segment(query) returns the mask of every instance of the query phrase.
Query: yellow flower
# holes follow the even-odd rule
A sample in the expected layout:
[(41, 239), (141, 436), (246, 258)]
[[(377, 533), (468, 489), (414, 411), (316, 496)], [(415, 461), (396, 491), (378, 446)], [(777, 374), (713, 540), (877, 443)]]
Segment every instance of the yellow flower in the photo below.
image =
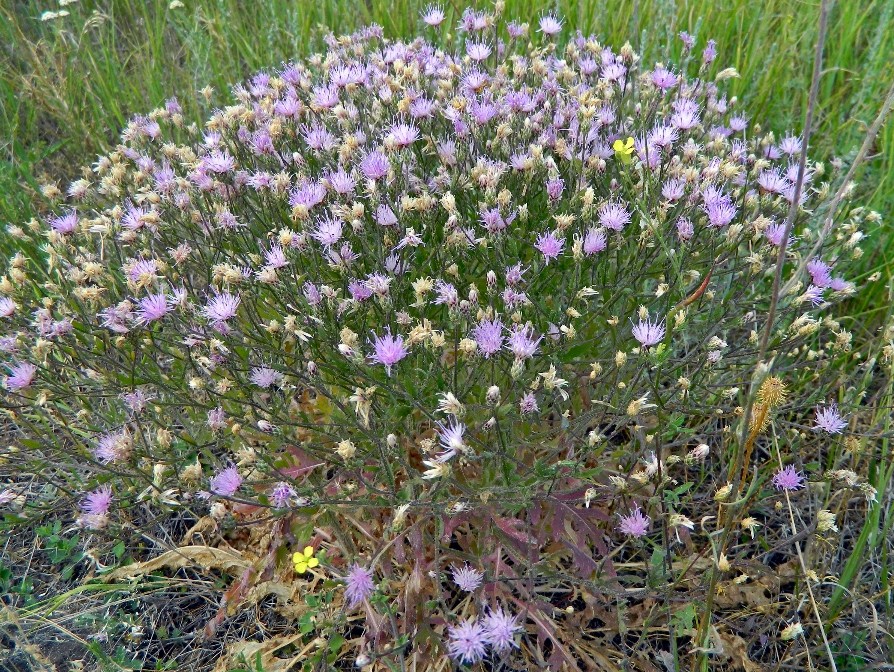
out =
[(634, 140), (632, 137), (628, 137), (626, 141), (618, 139), (613, 143), (613, 147), (616, 156), (623, 164), (627, 164), (631, 163), (632, 159), (631, 157), (634, 150)]
[(306, 546), (302, 552), (295, 552), (292, 557), (296, 572), (302, 574), (319, 565), (319, 560), (314, 555), (314, 548), (311, 546)]

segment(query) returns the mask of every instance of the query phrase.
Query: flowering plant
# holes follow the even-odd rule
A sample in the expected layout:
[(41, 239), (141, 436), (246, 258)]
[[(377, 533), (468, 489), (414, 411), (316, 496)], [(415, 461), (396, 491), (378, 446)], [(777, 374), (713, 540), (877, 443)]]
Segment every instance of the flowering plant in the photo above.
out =
[[(690, 591), (710, 619), (712, 582), (757, 547), (755, 516), (773, 516), (763, 501), (798, 495), (806, 479), (823, 487), (824, 472), (798, 451), (816, 432), (802, 432), (815, 410), (823, 436), (845, 432), (854, 398), (840, 392), (834, 365), (851, 357), (851, 336), (829, 309), (856, 290), (846, 271), (872, 214), (843, 203), (833, 238), (821, 238), (815, 215), (829, 199), (827, 167), (804, 159), (798, 136), (767, 133), (722, 91), (733, 70), (715, 71), (713, 41), (699, 54), (686, 34), (680, 62), (645, 67), (629, 44), (616, 51), (589, 36), (562, 40), (560, 18), (545, 14), (536, 29), (471, 10), (463, 16), (457, 52), (420, 39), (408, 43), (385, 40), (379, 27), (328, 41), (328, 52), (257, 75), (235, 88), (233, 104), (212, 111), (203, 130), (184, 121), (176, 100), (129, 123), (118, 146), (68, 189), (68, 201), (30, 231), (46, 238), (44, 259), (13, 258), (0, 287), (1, 348), (7, 371), (0, 402), (13, 424), (11, 439), (51, 463), (52, 478), (90, 488), (78, 524), (97, 533), (138, 525), (147, 512), (197, 511), (215, 522), (272, 523), (257, 574), (285, 571), (279, 548), (319, 541), (332, 574), (344, 578), (347, 609), (366, 609), (365, 629), (355, 643), (360, 660), (450, 657), (463, 664), (522, 655), (555, 668), (596, 669), (592, 642), (578, 634), (621, 594), (676, 612), (663, 584)], [(780, 246), (788, 263), (774, 324), (766, 325)], [(823, 443), (819, 462), (836, 468), (837, 442)], [(719, 546), (717, 532), (738, 524), (733, 545)], [(758, 356), (764, 330), (775, 378)], [(297, 572), (318, 562), (306, 551), (295, 555)], [(433, 28), (444, 19), (435, 7), (422, 18)], [(691, 622), (678, 629), (708, 647)], [(855, 477), (849, 485), (871, 497), (871, 487)], [(737, 519), (723, 507), (734, 502), (746, 510)], [(776, 428), (791, 440), (780, 453)], [(635, 561), (653, 559), (647, 573)]]

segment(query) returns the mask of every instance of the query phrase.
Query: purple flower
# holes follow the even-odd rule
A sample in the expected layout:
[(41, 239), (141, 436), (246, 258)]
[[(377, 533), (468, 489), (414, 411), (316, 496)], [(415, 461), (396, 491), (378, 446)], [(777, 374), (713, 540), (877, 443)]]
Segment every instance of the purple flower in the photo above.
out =
[(235, 159), (225, 151), (214, 150), (202, 162), (205, 169), (211, 172), (220, 174), (228, 172), (234, 169), (235, 165)]
[(113, 499), (112, 490), (110, 485), (105, 485), (87, 494), (81, 504), (82, 511), (89, 516), (105, 516), (108, 512)]
[(7, 297), (0, 297), (0, 317), (6, 318), (12, 316), (15, 312), (17, 308), (17, 304), (11, 299)]
[(557, 17), (551, 14), (544, 14), (539, 21), (539, 31), (548, 36), (552, 36), (560, 32), (562, 28), (562, 23)]
[(473, 664), (482, 660), (486, 656), (487, 634), (483, 625), (470, 618), (458, 625), (448, 627), (449, 638), (447, 646), (449, 655), (464, 663)]
[(652, 520), (647, 516), (643, 515), (638, 505), (627, 515), (619, 515), (619, 531), (631, 537), (638, 538), (645, 536), (648, 532)]
[(446, 305), (449, 307), (455, 307), (459, 301), (458, 293), (454, 285), (439, 279), (435, 282), (434, 288), (438, 296), (434, 299), (434, 304), (439, 305)]
[(328, 179), (330, 185), (333, 190), (340, 195), (348, 195), (352, 194), (356, 185), (355, 181), (352, 176), (343, 169), (339, 170), (329, 174)]
[(5, 386), (7, 390), (14, 391), (18, 391), (30, 387), (37, 371), (37, 367), (33, 364), (29, 362), (21, 362), (8, 366), (8, 375), (5, 380)]
[(515, 325), (510, 333), (506, 347), (514, 354), (516, 359), (523, 360), (531, 357), (536, 353), (539, 344), (543, 339), (543, 335), (535, 339), (532, 326), (525, 326)]
[(472, 329), (471, 336), (473, 340), (477, 343), (479, 351), (487, 358), (499, 351), (503, 346), (503, 334), (504, 326), (499, 318), (492, 320), (483, 320)]
[(475, 591), (481, 586), (483, 579), (483, 572), (477, 570), (466, 564), (462, 568), (452, 567), (452, 577), (455, 584), (462, 590), (470, 593)]
[(282, 378), (282, 374), (276, 370), (266, 367), (255, 367), (251, 370), (249, 378), (251, 382), (259, 387), (266, 389), (279, 384)]
[(465, 425), (454, 420), (452, 420), (449, 424), (437, 423), (440, 445), (445, 451), (435, 459), (438, 462), (446, 462), (457, 454), (457, 452), (465, 450), (466, 446), (463, 439), (465, 431)]
[(242, 477), (235, 466), (231, 466), (224, 469), (210, 479), (210, 490), (212, 494), (229, 497), (236, 493), (243, 481)]
[(677, 76), (664, 67), (656, 67), (651, 74), (651, 80), (656, 87), (664, 91), (674, 87), (678, 81)]
[(292, 500), (298, 495), (293, 487), (288, 482), (280, 481), (273, 488), (270, 493), (270, 498), (271, 502), (275, 508), (280, 509), (287, 508)]
[(665, 335), (666, 330), (663, 324), (658, 321), (657, 316), (653, 323), (648, 317), (644, 320), (640, 319), (639, 323), (632, 327), (632, 331), (633, 335), (640, 344), (647, 348), (656, 345), (661, 342)]
[(715, 60), (717, 52), (716, 49), (716, 41), (712, 39), (707, 41), (707, 45), (703, 51), (703, 61), (705, 64), (709, 64)]
[(520, 411), (522, 415), (531, 415), (539, 411), (539, 407), (537, 403), (536, 398), (533, 392), (529, 391), (521, 398), (519, 405)]
[(677, 234), (681, 240), (689, 240), (695, 232), (695, 226), (685, 217), (681, 217), (677, 221)]
[(517, 622), (517, 616), (512, 616), (504, 612), (502, 608), (494, 610), (489, 610), (488, 614), (482, 619), (486, 640), (497, 653), (503, 653), (513, 647), (519, 648), (514, 638), (516, 633), (523, 629)]
[(759, 174), (757, 182), (759, 187), (766, 192), (782, 194), (788, 184), (786, 179), (781, 175), (777, 169), (764, 170)]
[(564, 181), (560, 178), (556, 178), (548, 181), (546, 185), (546, 189), (549, 200), (554, 201), (560, 198), (564, 190)]
[(336, 243), (341, 239), (343, 232), (343, 224), (341, 220), (330, 217), (325, 217), (317, 223), (317, 227), (310, 233), (312, 237), (326, 247), (330, 247)]
[(93, 454), (96, 459), (103, 464), (107, 464), (119, 461), (126, 458), (130, 450), (131, 443), (129, 435), (125, 431), (121, 431), (116, 433), (101, 436), (93, 450)]
[(278, 269), (288, 265), (288, 262), (282, 247), (278, 244), (273, 244), (269, 250), (265, 250), (264, 253), (266, 266), (272, 269)]
[(816, 258), (809, 261), (806, 267), (812, 278), (813, 284), (822, 287), (828, 287), (832, 284), (831, 267), (820, 259)]
[(720, 200), (707, 204), (704, 209), (709, 218), (710, 226), (717, 228), (726, 226), (732, 222), (736, 215), (737, 209), (732, 203)]
[(848, 423), (840, 414), (837, 404), (833, 403), (823, 407), (818, 406), (815, 411), (815, 418), (816, 424), (814, 428), (815, 431), (824, 431), (830, 434), (841, 434), (843, 429), (847, 427)]
[(535, 245), (536, 249), (542, 253), (546, 261), (547, 265), (551, 259), (557, 259), (564, 247), (565, 242), (565, 238), (559, 238), (552, 232), (539, 234)]
[(800, 154), (802, 147), (802, 141), (800, 137), (791, 135), (784, 138), (779, 144), (779, 148), (782, 153), (792, 156)]
[(240, 302), (240, 297), (231, 294), (226, 292), (215, 295), (202, 310), (202, 314), (205, 318), (214, 323), (225, 322), (236, 315)]
[(348, 606), (353, 609), (365, 600), (374, 592), (375, 588), (372, 570), (363, 567), (354, 562), (344, 580), (346, 586), (345, 595), (348, 601)]
[(484, 42), (473, 42), (471, 41), (466, 43), (466, 52), (471, 59), (476, 62), (486, 60), (492, 52), (491, 47)]
[(662, 187), (662, 196), (669, 201), (673, 202), (682, 198), (685, 192), (685, 182), (680, 179), (671, 179), (666, 181)]
[(375, 352), (369, 357), (372, 362), (385, 366), (387, 374), (390, 376), (392, 367), (408, 355), (408, 351), (405, 346), (403, 337), (399, 335), (396, 338), (391, 335), (390, 328), (386, 328), (385, 334), (380, 337), (373, 333), (374, 339), (372, 343)]
[(392, 209), (388, 206), (383, 204), (377, 207), (375, 217), (376, 223), (384, 227), (396, 225), (398, 221), (396, 216)]
[(390, 165), (387, 157), (379, 149), (368, 153), (363, 160), (361, 164), (361, 170), (367, 179), (375, 180), (379, 179), (387, 175)]
[(169, 301), (168, 297), (165, 293), (149, 294), (140, 300), (138, 306), (136, 313), (136, 319), (138, 323), (145, 326), (164, 317), (169, 311)]
[(622, 204), (609, 202), (604, 204), (600, 207), (598, 215), (600, 224), (604, 227), (616, 231), (621, 231), (631, 220), (631, 215)]
[(605, 233), (602, 229), (589, 228), (585, 236), (583, 242), (583, 251), (586, 255), (590, 256), (606, 249), (607, 242)]
[(420, 136), (419, 131), (415, 126), (404, 123), (393, 124), (388, 133), (386, 138), (399, 148), (404, 148), (414, 143)]
[(445, 15), (440, 6), (431, 5), (422, 13), (422, 18), (423, 22), (432, 27), (437, 27), (444, 21)]
[(779, 490), (783, 490), (787, 491), (796, 490), (804, 487), (806, 479), (802, 474), (795, 469), (792, 464), (776, 472), (772, 480), (773, 485)]
[(52, 230), (64, 235), (71, 234), (77, 230), (78, 226), (78, 220), (76, 212), (71, 211), (66, 214), (54, 217), (49, 222)]
[[(768, 241), (774, 246), (778, 247), (782, 244), (786, 226), (781, 223), (772, 223), (765, 229), (764, 234)], [(788, 241), (787, 246), (791, 246), (794, 241), (794, 237), (790, 235)]]

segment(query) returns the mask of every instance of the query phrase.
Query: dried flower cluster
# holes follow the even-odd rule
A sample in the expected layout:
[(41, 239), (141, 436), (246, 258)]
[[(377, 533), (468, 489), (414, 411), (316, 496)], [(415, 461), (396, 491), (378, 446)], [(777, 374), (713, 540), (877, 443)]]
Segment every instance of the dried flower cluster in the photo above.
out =
[[(649, 539), (691, 544), (704, 511), (661, 496), (683, 482), (695, 487), (709, 504), (736, 498), (725, 482), (693, 476), (713, 452), (734, 445), (755, 370), (778, 248), (787, 244), (787, 274), (804, 260), (807, 274), (782, 298), (769, 345), (786, 381), (754, 429), (752, 462), (779, 473), (762, 483), (762, 497), (779, 500), (773, 485), (795, 497), (822, 473), (804, 473), (796, 442), (785, 453), (785, 470), (762, 441), (772, 421), (782, 433), (814, 421), (819, 434), (839, 435), (847, 426), (826, 363), (850, 356), (850, 335), (828, 314), (830, 304), (856, 291), (846, 276), (868, 214), (845, 203), (835, 237), (807, 259), (817, 235), (812, 212), (829, 194), (824, 164), (810, 162), (799, 177), (800, 139), (766, 132), (721, 87), (734, 71), (715, 72), (713, 41), (700, 53), (684, 33), (682, 61), (644, 66), (629, 44), (615, 50), (581, 34), (562, 41), (560, 18), (546, 14), (534, 28), (470, 10), (459, 25), (462, 46), (455, 53), (420, 39), (408, 43), (385, 40), (379, 27), (329, 41), (328, 52), (257, 75), (234, 89), (234, 103), (213, 111), (202, 130), (185, 123), (176, 100), (129, 123), (118, 146), (69, 186), (67, 202), (22, 234), (45, 237), (44, 258), (13, 257), (0, 286), (0, 354), (6, 371), (0, 403), (15, 424), (16, 440), (38, 438), (87, 485), (78, 524), (95, 531), (124, 523), (138, 499), (162, 512), (188, 503), (239, 520), (271, 515), (294, 522), (351, 517), (317, 542), (327, 548), (325, 566), (346, 579), (348, 608), (382, 609), (380, 600), (431, 600), (424, 616), (443, 638), (431, 651), (468, 663), (517, 651), (523, 632), (544, 634), (535, 567), (548, 560), (554, 577), (616, 578), (611, 562), (640, 553)], [(394, 564), (408, 565), (412, 589), (373, 597), (376, 579)], [(385, 649), (383, 626), (370, 617), (367, 657)], [(784, 240), (786, 213), (800, 192), (791, 240)], [(445, 14), (432, 7), (423, 23), (437, 27)], [(338, 536), (362, 525), (365, 533), (344, 544)], [(762, 513), (742, 528), (760, 537)], [(468, 596), (479, 589), (487, 596), (488, 611)], [(407, 636), (419, 627), (408, 619), (397, 627)]]

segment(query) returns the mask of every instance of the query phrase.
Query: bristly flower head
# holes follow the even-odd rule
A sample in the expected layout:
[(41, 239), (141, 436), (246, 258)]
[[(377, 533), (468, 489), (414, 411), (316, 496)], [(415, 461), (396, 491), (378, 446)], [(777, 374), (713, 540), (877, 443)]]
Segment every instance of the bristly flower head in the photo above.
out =
[(815, 413), (816, 419), (815, 431), (824, 431), (830, 434), (840, 434), (847, 427), (848, 423), (840, 414), (837, 404), (833, 403), (823, 407), (817, 407)]
[(793, 465), (789, 465), (778, 471), (774, 476), (772, 480), (775, 487), (779, 490), (791, 491), (799, 489), (803, 487), (806, 479), (801, 473), (797, 471)]
[(431, 5), (422, 13), (422, 18), (423, 22), (432, 27), (437, 27), (445, 20), (445, 15), (441, 7), (435, 5)]
[(373, 333), (374, 338), (372, 342), (374, 351), (370, 356), (370, 360), (375, 363), (385, 366), (387, 373), (390, 377), (393, 366), (404, 358), (409, 354), (405, 346), (403, 337), (399, 335), (395, 337), (391, 335), (390, 328), (386, 328), (384, 335), (380, 337)]
[(354, 562), (345, 578), (345, 583), (346, 587), (345, 594), (350, 608), (354, 608), (360, 604), (370, 596), (375, 591), (375, 584), (373, 578), (373, 573), (371, 569), (365, 568)]
[(467, 564), (460, 568), (453, 567), (452, 572), (453, 582), (462, 590), (471, 593), (478, 589), (481, 585), (483, 580), (483, 573), (473, 568)]
[(4, 384), (6, 389), (12, 391), (17, 391), (25, 389), (31, 386), (37, 371), (37, 366), (29, 362), (19, 362), (8, 367), (8, 375), (5, 380)]
[(507, 614), (501, 607), (494, 610), (490, 610), (482, 620), (488, 644), (498, 653), (503, 653), (513, 648), (519, 648), (515, 640), (515, 634), (521, 631), (522, 627), (518, 623), (518, 617)]
[(619, 515), (619, 523), (618, 530), (630, 537), (637, 538), (645, 536), (648, 532), (651, 524), (651, 519), (642, 513), (638, 505), (629, 514), (625, 515)]
[(233, 495), (237, 492), (243, 481), (242, 477), (235, 466), (231, 466), (222, 470), (211, 479), (210, 484), (210, 490), (212, 494), (229, 497)]
[(665, 326), (656, 318), (654, 322), (647, 316), (632, 327), (632, 331), (633, 335), (640, 344), (647, 348), (658, 344), (664, 339), (666, 332)]
[(450, 656), (457, 659), (466, 664), (473, 664), (482, 660), (487, 652), (488, 637), (484, 626), (475, 619), (470, 618), (457, 625), (449, 626), (448, 633), (449, 638), (447, 647)]
[(558, 237), (554, 232), (547, 232), (541, 234), (537, 239), (535, 246), (537, 250), (541, 252), (544, 257), (547, 266), (550, 261), (558, 258), (564, 247), (566, 239)]

